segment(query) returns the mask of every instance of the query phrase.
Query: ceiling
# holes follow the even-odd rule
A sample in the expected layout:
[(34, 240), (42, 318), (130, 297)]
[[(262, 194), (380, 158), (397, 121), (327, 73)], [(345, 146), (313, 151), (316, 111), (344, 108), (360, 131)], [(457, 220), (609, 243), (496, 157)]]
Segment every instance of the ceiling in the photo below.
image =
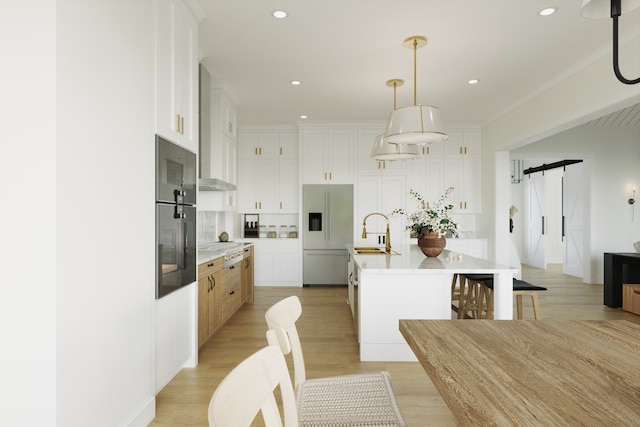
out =
[[(199, 39), (201, 60), (215, 81), (225, 86), (238, 103), (238, 126), (296, 124), (301, 114), (309, 115), (309, 121), (385, 121), (393, 107), (393, 90), (384, 83), (391, 78), (404, 79), (405, 84), (397, 89), (397, 107), (413, 105), (413, 51), (403, 46), (403, 39), (415, 35), (427, 36), (428, 44), (417, 51), (417, 103), (439, 106), (447, 124), (485, 124), (597, 59), (611, 55), (612, 19), (587, 19), (580, 15), (580, 0), (199, 0), (206, 17), (200, 22)], [(622, 44), (640, 36), (640, 8), (623, 14), (620, 20), (620, 37)], [(625, 58), (620, 57), (621, 69), (628, 79), (639, 75), (635, 62), (625, 65)], [(558, 7), (557, 13), (546, 17), (539, 16), (538, 11), (549, 6)], [(282, 8), (290, 14), (286, 19), (274, 19), (271, 12)], [(290, 80), (301, 80), (301, 86), (291, 86)], [(469, 85), (468, 79), (479, 79), (479, 84)]]

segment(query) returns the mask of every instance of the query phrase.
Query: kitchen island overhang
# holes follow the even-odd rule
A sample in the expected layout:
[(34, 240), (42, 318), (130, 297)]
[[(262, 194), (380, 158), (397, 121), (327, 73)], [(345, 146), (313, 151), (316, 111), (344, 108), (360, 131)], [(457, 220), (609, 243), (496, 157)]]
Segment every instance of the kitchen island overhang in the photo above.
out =
[(451, 286), (454, 274), (494, 274), (494, 319), (512, 319), (513, 313), (512, 291), (513, 275), (518, 271), (510, 267), (466, 255), (460, 255), (446, 250), (436, 258), (425, 257), (417, 245), (410, 245), (402, 248), (397, 255), (369, 255), (356, 253), (353, 246), (347, 246), (349, 254), (349, 270), (353, 277), (349, 283), (354, 296), (349, 298), (357, 327), (361, 361), (418, 361), (399, 331), (399, 319), (452, 319), (451, 302)]

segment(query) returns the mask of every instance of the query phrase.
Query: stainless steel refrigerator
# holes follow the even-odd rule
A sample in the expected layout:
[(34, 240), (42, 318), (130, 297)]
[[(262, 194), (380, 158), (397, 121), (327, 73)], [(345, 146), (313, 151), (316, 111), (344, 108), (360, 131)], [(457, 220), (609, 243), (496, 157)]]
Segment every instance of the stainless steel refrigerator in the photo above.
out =
[(303, 186), (303, 285), (347, 285), (347, 256), (346, 245), (353, 244), (353, 185), (315, 185), (309, 184)]

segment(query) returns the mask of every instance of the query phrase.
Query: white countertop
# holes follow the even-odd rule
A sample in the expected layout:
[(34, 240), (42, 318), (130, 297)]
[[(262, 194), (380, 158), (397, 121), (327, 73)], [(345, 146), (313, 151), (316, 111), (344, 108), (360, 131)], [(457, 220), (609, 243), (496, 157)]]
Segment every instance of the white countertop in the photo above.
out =
[(226, 255), (227, 254), (241, 250), (245, 247), (253, 245), (253, 243), (241, 241), (234, 241), (232, 242), (218, 242), (201, 244), (198, 249), (197, 262), (198, 265)]
[(510, 267), (467, 255), (462, 255), (445, 249), (440, 256), (434, 258), (425, 256), (415, 243), (401, 248), (392, 248), (392, 251), (401, 252), (396, 255), (356, 255), (352, 245), (347, 246), (349, 253), (353, 256), (356, 263), (363, 271), (380, 273), (403, 272), (413, 272), (428, 273), (429, 271), (438, 272), (445, 270), (457, 273), (477, 274), (484, 273), (493, 273), (503, 271), (517, 272), (517, 270)]

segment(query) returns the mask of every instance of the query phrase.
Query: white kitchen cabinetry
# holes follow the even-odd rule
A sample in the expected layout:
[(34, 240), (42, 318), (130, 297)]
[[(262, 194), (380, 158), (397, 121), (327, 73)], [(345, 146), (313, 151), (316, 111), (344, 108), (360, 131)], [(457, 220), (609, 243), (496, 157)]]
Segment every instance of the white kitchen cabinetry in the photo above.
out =
[(198, 116), (197, 112), (198, 86), (198, 55), (197, 21), (188, 8), (182, 0), (158, 0), (156, 4), (156, 77), (155, 81), (156, 99), (156, 132), (169, 140), (178, 143), (195, 152), (198, 152)]
[[(212, 165), (213, 178), (219, 178), (229, 183), (236, 184), (237, 180), (236, 172), (237, 158), (237, 137), (235, 129), (236, 123), (236, 106), (227, 93), (223, 89), (214, 88), (211, 92), (211, 143), (214, 148), (211, 149), (211, 156), (208, 160)], [(220, 173), (213, 173), (218, 170)]]
[(296, 213), (298, 209), (298, 153), (297, 134), (293, 132), (240, 132), (238, 139), (238, 210), (247, 213)]
[(384, 128), (358, 128), (356, 131), (357, 136), (356, 149), (356, 169), (358, 174), (402, 174), (405, 170), (405, 161), (381, 161), (373, 159), (370, 156), (374, 141), (376, 137), (384, 132)]
[(385, 214), (390, 220), (391, 248), (397, 251), (404, 245), (407, 233), (403, 232), (403, 219), (399, 216), (390, 216), (391, 211), (397, 208), (403, 208), (406, 190), (406, 179), (404, 175), (360, 175), (357, 180), (356, 199), (356, 209), (355, 226), (357, 239), (356, 246), (385, 246), (386, 221), (379, 215), (370, 216), (366, 221), (367, 239), (362, 239), (361, 232), (365, 216), (375, 212)]
[(253, 239), (254, 247), (254, 282), (255, 286), (300, 286), (302, 283), (300, 264), (300, 247), (298, 239), (277, 238), (271, 239)]
[[(439, 198), (449, 186), (455, 186), (454, 190), (449, 201), (454, 205), (454, 213), (479, 213), (481, 209), (480, 197), (481, 183), (480, 133), (475, 131), (466, 131), (464, 132), (450, 132), (448, 140), (441, 143), (428, 144), (421, 147), (421, 157), (406, 162), (408, 182), (407, 186), (421, 194), (429, 205)], [(417, 205), (417, 201), (408, 194), (407, 199), (407, 209), (414, 209)]]
[(302, 128), (301, 133), (303, 152), (303, 184), (327, 183), (336, 184), (353, 184), (354, 132), (353, 128)]
[(481, 142), (480, 132), (451, 132), (449, 136), (449, 140), (445, 142), (445, 176), (444, 181), (446, 186), (454, 185), (455, 189), (451, 197), (451, 201), (457, 213), (477, 213), (481, 212)]
[(487, 239), (473, 238), (446, 238), (446, 249), (458, 254), (462, 254), (472, 256), (477, 258), (486, 259), (488, 258), (488, 244)]

